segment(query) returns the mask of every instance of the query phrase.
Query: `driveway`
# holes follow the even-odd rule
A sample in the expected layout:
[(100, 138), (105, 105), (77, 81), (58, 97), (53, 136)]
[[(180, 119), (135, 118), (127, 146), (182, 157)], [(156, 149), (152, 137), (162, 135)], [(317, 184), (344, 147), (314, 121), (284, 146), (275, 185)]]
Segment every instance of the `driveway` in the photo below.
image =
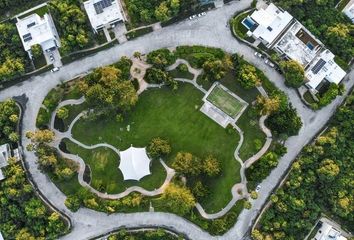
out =
[[(192, 21), (187, 20), (125, 43), (62, 67), (60, 71), (55, 73), (47, 73), (34, 77), (28, 81), (0, 92), (0, 100), (19, 95), (25, 93), (29, 99), (26, 112), (24, 113), (23, 132), (35, 129), (35, 119), (44, 98), (51, 89), (60, 83), (74, 78), (97, 67), (107, 65), (117, 61), (123, 56), (131, 56), (136, 51), (144, 53), (163, 47), (175, 47), (181, 45), (193, 45), (198, 44), (222, 48), (231, 53), (239, 53), (248, 61), (260, 68), (277, 87), (286, 92), (294, 106), (298, 111), (302, 118), (304, 125), (298, 136), (289, 138), (287, 142), (288, 152), (280, 161), (278, 167), (261, 183), (262, 187), (259, 198), (253, 202), (252, 209), (243, 211), (234, 227), (222, 237), (212, 237), (195, 225), (182, 218), (172, 214), (162, 213), (111, 214), (109, 215), (82, 208), (76, 213), (71, 212), (64, 206), (65, 195), (57, 189), (47, 176), (38, 170), (35, 154), (25, 151), (26, 162), (29, 166), (29, 170), (39, 188), (52, 204), (65, 213), (72, 219), (73, 227), (72, 232), (62, 239), (89, 239), (121, 227), (136, 227), (163, 226), (186, 235), (192, 240), (219, 239), (241, 239), (246, 234), (272, 190), (281, 179), (282, 175), (301, 150), (316, 134), (325, 124), (335, 111), (336, 107), (341, 103), (344, 97), (339, 97), (330, 105), (317, 112), (310, 110), (303, 105), (296, 92), (285, 87), (283, 77), (274, 70), (265, 65), (262, 60), (255, 57), (252, 49), (237, 42), (231, 34), (230, 29), (226, 26), (228, 21), (236, 12), (246, 8), (250, 5), (251, 0), (242, 0), (233, 2), (222, 7), (209, 12), (205, 17)], [(23, 144), (26, 145), (30, 142), (22, 135)], [(352, 86), (354, 81), (346, 82), (347, 89)], [(354, 72), (350, 71), (350, 77), (354, 80)]]

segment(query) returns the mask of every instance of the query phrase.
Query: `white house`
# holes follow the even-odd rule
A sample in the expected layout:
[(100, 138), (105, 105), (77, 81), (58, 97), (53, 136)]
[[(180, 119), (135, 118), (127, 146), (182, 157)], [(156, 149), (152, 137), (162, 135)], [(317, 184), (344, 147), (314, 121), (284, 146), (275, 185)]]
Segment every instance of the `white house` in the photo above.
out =
[(42, 17), (35, 13), (24, 18), (18, 18), (16, 24), (24, 49), (30, 53), (31, 47), (34, 45), (39, 44), (42, 48), (43, 52), (44, 51), (51, 49), (60, 47), (60, 39), (51, 16), (47, 13)]
[(262, 8), (253, 12), (250, 16), (246, 17), (241, 23), (249, 30), (248, 35), (260, 40), (265, 46), (270, 47), (277, 38), (287, 27), (291, 22), (293, 18), (289, 13), (277, 7), (272, 3), (265, 9)]
[(3, 174), (2, 169), (3, 168), (7, 166), (8, 166), (8, 160), (11, 156), (11, 151), (10, 146), (9, 144), (5, 144), (0, 146), (0, 181), (6, 178), (4, 176)]
[(320, 228), (317, 232), (313, 240), (347, 240), (347, 238), (341, 235), (340, 231), (339, 231), (332, 226), (326, 222), (322, 222), (322, 226)]
[(90, 21), (91, 25), (95, 32), (105, 27), (109, 28), (120, 22), (124, 22), (125, 20), (120, 6), (118, 0), (90, 0), (85, 2), (84, 1), (84, 6)]
[(354, 24), (354, 0), (351, 0), (345, 7), (343, 10), (343, 13), (347, 15), (351, 20)]
[(325, 80), (338, 84), (343, 79), (346, 74), (346, 72), (337, 65), (334, 60), (334, 54), (325, 48), (324, 44), (313, 35), (298, 21), (285, 11), (277, 7), (273, 4), (271, 4), (264, 9), (257, 10), (243, 20), (242, 24), (248, 28), (249, 30), (247, 34), (263, 43), (267, 48), (275, 50), (283, 59), (295, 60), (301, 64), (305, 70), (305, 76), (307, 81), (306, 86), (315, 92), (317, 87)]

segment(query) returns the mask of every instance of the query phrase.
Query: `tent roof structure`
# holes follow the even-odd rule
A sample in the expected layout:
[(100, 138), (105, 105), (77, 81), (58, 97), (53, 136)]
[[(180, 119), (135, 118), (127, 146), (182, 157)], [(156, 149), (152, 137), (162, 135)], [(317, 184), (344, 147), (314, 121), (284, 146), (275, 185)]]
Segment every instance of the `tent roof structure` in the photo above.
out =
[(147, 155), (146, 150), (145, 148), (136, 148), (131, 146), (131, 147), (124, 151), (120, 151), (120, 161), (119, 168), (123, 174), (124, 180), (136, 180), (138, 181), (145, 176), (151, 174), (150, 169), (150, 160)]

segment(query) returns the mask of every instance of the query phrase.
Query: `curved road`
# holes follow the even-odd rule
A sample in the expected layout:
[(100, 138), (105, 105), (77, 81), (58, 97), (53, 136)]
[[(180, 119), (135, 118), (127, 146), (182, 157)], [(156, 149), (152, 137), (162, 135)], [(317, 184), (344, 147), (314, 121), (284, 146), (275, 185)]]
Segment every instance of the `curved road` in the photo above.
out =
[[(205, 17), (191, 21), (187, 20), (109, 49), (65, 66), (57, 73), (45, 73), (21, 84), (7, 89), (0, 92), (0, 101), (10, 97), (26, 94), (28, 98), (27, 109), (24, 114), (23, 128), (24, 132), (35, 129), (35, 119), (45, 96), (52, 88), (61, 83), (100, 66), (107, 65), (119, 60), (124, 55), (131, 56), (136, 50), (145, 53), (163, 47), (174, 47), (180, 45), (193, 45), (198, 44), (222, 48), (231, 53), (237, 52), (253, 64), (265, 72), (269, 79), (275, 83), (277, 87), (286, 92), (294, 106), (298, 111), (302, 118), (304, 125), (298, 136), (292, 137), (287, 140), (288, 153), (280, 160), (279, 164), (263, 182), (259, 198), (253, 202), (252, 209), (242, 211), (237, 222), (230, 231), (220, 237), (213, 237), (195, 225), (175, 215), (166, 213), (154, 213), (114, 214), (109, 215), (82, 208), (76, 213), (71, 212), (64, 206), (65, 195), (57, 189), (55, 185), (37, 167), (35, 154), (25, 151), (25, 158), (29, 166), (29, 170), (39, 188), (52, 204), (72, 218), (73, 228), (71, 233), (63, 237), (63, 239), (89, 239), (121, 227), (134, 227), (163, 226), (186, 235), (192, 240), (219, 239), (241, 239), (249, 230), (262, 206), (273, 189), (281, 179), (283, 173), (301, 150), (316, 134), (326, 123), (343, 100), (344, 96), (338, 97), (333, 103), (319, 111), (314, 112), (305, 107), (295, 91), (285, 87), (282, 76), (265, 65), (262, 60), (255, 57), (252, 49), (236, 41), (233, 37), (227, 25), (228, 20), (237, 12), (247, 8), (252, 0), (241, 0), (211, 11)], [(347, 88), (351, 87), (354, 81), (343, 81)], [(30, 142), (22, 135), (23, 144), (26, 145)], [(354, 80), (354, 71), (351, 71), (349, 77)]]

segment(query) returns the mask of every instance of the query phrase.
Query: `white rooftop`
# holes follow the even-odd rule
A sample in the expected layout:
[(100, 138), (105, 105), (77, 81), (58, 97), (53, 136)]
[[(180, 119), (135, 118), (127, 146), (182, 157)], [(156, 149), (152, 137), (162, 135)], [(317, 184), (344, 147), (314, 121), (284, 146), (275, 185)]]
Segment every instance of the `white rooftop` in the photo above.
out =
[(347, 240), (347, 238), (341, 235), (341, 233), (326, 222), (323, 222), (321, 227), (316, 234), (314, 238), (316, 240)]
[(346, 6), (343, 10), (344, 13), (350, 18), (353, 23), (354, 23), (354, 0), (351, 0)]
[(271, 44), (286, 27), (290, 23), (293, 18), (289, 13), (280, 9), (272, 3), (265, 9), (261, 9), (254, 11), (252, 15), (250, 16), (258, 25), (252, 33), (256, 38), (261, 38), (269, 44)]
[(40, 44), (44, 50), (54, 47), (59, 46), (59, 41), (57, 41), (58, 35), (51, 17), (49, 14), (46, 14), (42, 17), (35, 13), (22, 19), (18, 18), (16, 24), (23, 46), (26, 51), (30, 50), (32, 46), (36, 44)]
[[(287, 55), (290, 59), (295, 60), (305, 67), (315, 58), (317, 54), (322, 48), (322, 43), (318, 40), (309, 32), (306, 29), (302, 24), (296, 21), (281, 38), (275, 45), (274, 48), (277, 50), (281, 50), (281, 52)], [(301, 40), (304, 35), (307, 36)], [(306, 43), (303, 41), (307, 41)]]
[[(5, 177), (2, 172), (1, 168), (8, 166), (8, 160), (10, 156), (11, 153), (10, 152), (11, 150), (9, 144), (5, 144), (0, 146), (0, 180), (3, 180)], [(0, 235), (0, 240), (1, 240), (1, 236)]]
[(119, 168), (123, 174), (124, 180), (136, 180), (138, 181), (145, 176), (151, 174), (150, 169), (150, 160), (147, 155), (146, 150), (145, 148), (140, 148), (130, 147), (129, 149), (120, 152), (120, 163)]
[(2, 235), (0, 231), (0, 240), (4, 240), (3, 236)]
[(114, 23), (120, 21), (124, 21), (124, 20), (118, 0), (90, 0), (85, 2), (84, 1), (84, 6), (89, 18), (91, 24), (94, 30), (95, 29), (96, 30), (105, 26), (105, 25)]
[(311, 88), (316, 89), (318, 85), (322, 82), (323, 79), (327, 79), (330, 82), (338, 84), (345, 77), (346, 73), (342, 68), (335, 63), (334, 59), (335, 55), (330, 51), (328, 50), (324, 50), (324, 51), (320, 53), (309, 67), (305, 73), (305, 75), (309, 82), (307, 83)]

